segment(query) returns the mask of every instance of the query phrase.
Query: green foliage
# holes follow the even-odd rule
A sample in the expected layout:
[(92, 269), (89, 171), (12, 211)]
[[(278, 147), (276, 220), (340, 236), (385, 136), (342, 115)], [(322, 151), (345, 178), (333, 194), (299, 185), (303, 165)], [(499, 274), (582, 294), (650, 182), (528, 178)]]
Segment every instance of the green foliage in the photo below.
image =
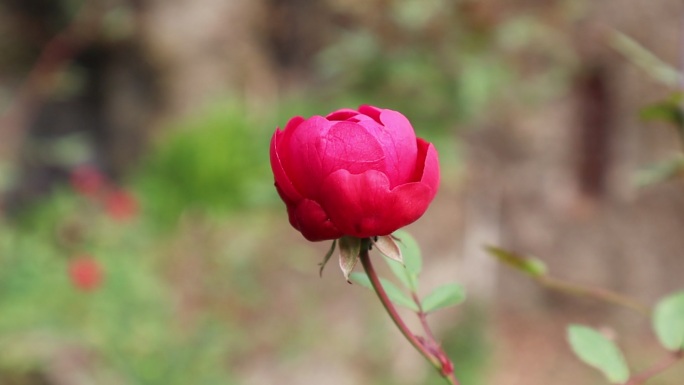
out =
[(183, 212), (189, 209), (199, 210), (208, 213), (219, 213), (275, 201), (269, 164), (268, 147), (275, 126), (271, 122), (248, 117), (243, 109), (233, 103), (226, 102), (209, 108), (177, 125), (172, 134), (164, 138), (149, 156), (136, 179), (138, 187), (143, 193), (143, 200), (151, 215), (163, 221), (174, 221)]
[[(146, 233), (134, 224), (122, 228), (92, 216), (87, 239), (97, 241), (88, 246), (80, 245), (99, 262), (105, 272), (103, 284), (92, 292), (79, 291), (68, 279), (68, 260), (79, 252), (75, 243), (67, 243), (60, 237), (52, 238), (50, 232), (30, 232), (0, 226), (0, 314), (0, 352), (0, 374), (6, 370), (41, 372), (61, 356), (79, 352), (93, 357), (94, 367), (87, 371), (95, 378), (123, 378), (141, 384), (210, 384), (231, 379), (224, 363), (231, 342), (238, 346), (239, 334), (231, 331), (229, 324), (220, 326), (208, 323), (193, 329), (186, 329), (179, 323), (170, 290), (165, 285), (154, 259), (143, 256), (144, 244), (138, 237)], [(69, 201), (71, 208), (79, 208), (75, 200), (62, 197), (54, 202), (57, 206)], [(60, 210), (49, 205), (43, 209), (52, 215)], [(44, 214), (36, 213), (36, 217), (49, 218)]]
[[(682, 108), (683, 96), (681, 92), (676, 92), (667, 99), (650, 105), (645, 107), (640, 110), (640, 117), (646, 121), (661, 121), (673, 125), (677, 131), (680, 140), (684, 141), (684, 114)], [(684, 156), (678, 155), (651, 165), (639, 172), (636, 176), (636, 184), (642, 187), (671, 180), (682, 175), (684, 171)]]
[(536, 258), (523, 256), (501, 248), (492, 246), (487, 246), (486, 249), (489, 253), (491, 255), (495, 257), (500, 261), (515, 269), (533, 277), (540, 277), (546, 275), (548, 269), (542, 261)]
[(599, 370), (605, 375), (609, 382), (616, 384), (623, 383), (629, 378), (629, 369), (620, 350), (614, 343), (599, 332), (591, 328), (581, 325), (570, 325), (567, 330), (568, 340), (573, 351), (583, 362)]
[[(408, 291), (417, 298), (418, 276), (422, 269), (422, 258), (419, 246), (415, 239), (407, 232), (403, 230), (398, 230), (393, 235), (396, 239), (403, 258), (403, 263), (396, 259), (388, 258), (383, 258), (387, 263), (390, 269), (404, 288), (400, 288), (390, 281), (381, 277), (381, 283), (391, 301), (396, 304), (418, 312), (422, 309), (423, 313), (430, 313), (442, 309), (460, 304), (465, 298), (465, 292), (462, 286), (454, 283), (445, 284), (436, 288), (422, 300), (420, 300), (421, 309), (419, 309), (414, 299), (405, 293)], [(357, 272), (350, 275), (351, 281), (372, 290), (372, 285), (366, 273)]]
[(655, 164), (653, 164), (637, 173), (635, 179), (635, 184), (638, 186), (643, 187), (672, 180), (680, 176), (684, 173), (684, 155), (678, 155), (668, 159), (664, 160)]
[(639, 112), (641, 119), (648, 121), (662, 121), (673, 124), (680, 129), (684, 128), (684, 113), (682, 110), (682, 102), (684, 102), (684, 96), (681, 92), (677, 92), (667, 99), (647, 106), (641, 109)]
[(654, 310), (652, 322), (656, 334), (661, 344), (669, 350), (675, 351), (684, 350), (684, 292), (679, 292), (663, 298), (659, 301)]
[(450, 283), (437, 287), (421, 301), (423, 312), (428, 313), (433, 312), (444, 308), (454, 306), (459, 304), (465, 300), (465, 292), (462, 286), (454, 283)]
[(416, 292), (418, 287), (418, 282), (417, 278), (422, 269), (422, 258), (420, 248), (415, 239), (407, 232), (402, 230), (398, 230), (393, 234), (398, 240), (399, 247), (400, 247), (403, 260), (403, 265), (390, 259), (386, 259), (390, 267), (399, 280), (403, 282), (407, 287)]
[[(468, 6), (443, 0), (404, 0), (386, 2), (383, 12), (387, 17), (358, 19), (354, 29), (341, 31), (336, 39), (318, 54), (317, 70), (325, 85), (323, 97), (339, 100), (357, 100), (399, 110), (406, 114), (421, 133), (429, 137), (475, 121), (490, 119), (493, 115), (489, 113), (493, 104), (502, 100), (535, 101), (557, 92), (571, 76), (570, 65), (576, 60), (563, 37), (558, 31), (534, 17), (519, 15), (490, 23), (470, 19), (470, 12), (463, 12)], [(549, 66), (536, 66), (533, 74), (518, 62), (516, 55), (542, 58)]]
[(397, 243), (401, 251), (403, 263), (389, 258), (384, 258), (393, 273), (404, 286), (413, 292), (417, 292), (418, 286), (418, 275), (422, 268), (422, 259), (420, 249), (415, 239), (407, 232), (402, 230), (398, 230), (393, 234), (397, 239)]

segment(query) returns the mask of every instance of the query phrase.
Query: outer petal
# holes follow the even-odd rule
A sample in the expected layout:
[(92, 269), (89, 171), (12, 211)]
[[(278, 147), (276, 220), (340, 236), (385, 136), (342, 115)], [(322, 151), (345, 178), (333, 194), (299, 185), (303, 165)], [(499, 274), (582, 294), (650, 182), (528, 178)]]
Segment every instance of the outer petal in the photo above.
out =
[[(387, 109), (380, 109), (378, 117), (381, 123), (382, 130), (374, 133), (383, 147), (386, 157), (386, 173), (390, 181), (391, 188), (401, 184), (409, 182), (416, 165), (417, 148), (415, 133), (410, 123), (401, 113)], [(368, 110), (373, 107), (367, 107)]]
[(284, 200), (286, 199), (295, 203), (304, 198), (301, 195), (296, 189), (285, 171), (279, 154), (280, 148), (280, 143), (282, 140), (283, 132), (277, 129), (271, 139), (270, 148), (270, 161), (276, 185), (278, 188), (279, 193)]
[(349, 119), (354, 117), (354, 116), (358, 115), (358, 112), (354, 110), (345, 108), (346, 109), (343, 109), (337, 110), (327, 115), (325, 118), (331, 121), (340, 121), (349, 120)]
[(337, 239), (344, 235), (331, 221), (327, 214), (316, 201), (305, 199), (293, 210), (293, 216), (298, 226), (293, 226), (299, 230), (305, 238), (311, 241), (318, 241), (330, 239)]
[(440, 182), (440, 172), (438, 154), (436, 150), (432, 144), (420, 138), (417, 139), (418, 149), (418, 157), (416, 165), (416, 169), (412, 180), (419, 181), (429, 187), (432, 192), (432, 198), (437, 193)]
[(282, 164), (295, 188), (302, 196), (310, 198), (315, 197), (318, 192), (317, 186), (325, 175), (323, 175), (321, 154), (319, 152), (321, 135), (328, 131), (332, 123), (320, 116), (314, 116), (308, 119), (303, 120), (297, 125), (288, 125), (282, 136), (282, 146), (278, 151)]
[(377, 122), (377, 123), (382, 124), (380, 117), (382, 110), (382, 109), (373, 106), (367, 105), (361, 105), (358, 109), (359, 113), (370, 117)]
[(278, 151), (280, 155), (284, 157), (283, 166), (295, 187), (304, 197), (317, 200), (322, 182), (328, 175), (339, 169), (346, 169), (353, 173), (360, 173), (369, 169), (384, 170), (385, 164), (385, 155), (382, 148), (377, 139), (370, 134), (364, 127), (356, 123), (344, 121), (330, 122), (321, 117), (312, 117), (301, 124), (289, 135), (286, 131), (284, 139), (289, 139), (288, 145), (284, 152)]
[(418, 182), (404, 184), (390, 190), (389, 181), (386, 175), (373, 169), (360, 174), (352, 174), (345, 170), (339, 170), (327, 177), (323, 184), (321, 192), (321, 204), (336, 227), (346, 235), (361, 237), (366, 237), (386, 235), (417, 220), (423, 214), (434, 197), (434, 193), (428, 185)]

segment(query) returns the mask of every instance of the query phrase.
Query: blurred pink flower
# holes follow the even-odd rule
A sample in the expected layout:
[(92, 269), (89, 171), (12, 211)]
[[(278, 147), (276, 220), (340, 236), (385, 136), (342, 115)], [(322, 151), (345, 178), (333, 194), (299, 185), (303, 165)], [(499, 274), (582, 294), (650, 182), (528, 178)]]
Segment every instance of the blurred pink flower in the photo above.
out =
[(71, 172), (70, 179), (71, 185), (77, 193), (86, 196), (95, 196), (100, 193), (101, 193), (105, 186), (106, 182), (106, 178), (98, 168), (88, 165), (83, 165), (76, 168)]

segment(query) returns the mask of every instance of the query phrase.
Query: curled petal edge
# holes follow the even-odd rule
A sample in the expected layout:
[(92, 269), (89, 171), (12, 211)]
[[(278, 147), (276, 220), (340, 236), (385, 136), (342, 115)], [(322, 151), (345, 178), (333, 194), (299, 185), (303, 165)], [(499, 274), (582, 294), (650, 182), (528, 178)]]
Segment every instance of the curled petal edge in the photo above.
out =
[(412, 180), (419, 181), (431, 189), (432, 192), (431, 199), (435, 196), (439, 188), (440, 182), (440, 171), (438, 154), (433, 144), (430, 143), (420, 138), (417, 139), (418, 149), (416, 167), (416, 171)]

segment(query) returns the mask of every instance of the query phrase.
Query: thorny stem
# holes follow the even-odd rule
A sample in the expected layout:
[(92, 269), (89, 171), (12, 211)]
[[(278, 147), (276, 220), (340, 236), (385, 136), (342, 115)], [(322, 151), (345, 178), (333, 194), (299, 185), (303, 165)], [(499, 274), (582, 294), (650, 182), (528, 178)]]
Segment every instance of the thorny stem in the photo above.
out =
[(639, 313), (646, 317), (650, 317), (651, 312), (648, 307), (630, 298), (615, 292), (601, 288), (595, 287), (587, 287), (559, 279), (545, 276), (535, 278), (539, 283), (548, 288), (574, 295), (593, 298), (624, 307)]
[[(368, 248), (363, 244), (360, 255), (360, 259), (364, 269), (374, 289), (380, 300), (390, 317), (403, 335), (423, 357), (433, 365), (433, 366), (448, 383), (452, 385), (460, 385), (453, 372), (453, 365), (441, 348), (433, 340), (431, 333), (428, 333), (429, 329), (425, 329), (431, 341), (429, 350), (425, 345), (417, 336), (412, 333), (398, 313), (382, 286), (369, 257)], [(426, 322), (422, 326), (427, 327)]]
[(653, 377), (669, 368), (673, 365), (679, 362), (684, 356), (684, 350), (678, 350), (680, 351), (673, 352), (664, 359), (654, 365), (650, 368), (634, 376), (623, 385), (641, 385), (652, 377)]

